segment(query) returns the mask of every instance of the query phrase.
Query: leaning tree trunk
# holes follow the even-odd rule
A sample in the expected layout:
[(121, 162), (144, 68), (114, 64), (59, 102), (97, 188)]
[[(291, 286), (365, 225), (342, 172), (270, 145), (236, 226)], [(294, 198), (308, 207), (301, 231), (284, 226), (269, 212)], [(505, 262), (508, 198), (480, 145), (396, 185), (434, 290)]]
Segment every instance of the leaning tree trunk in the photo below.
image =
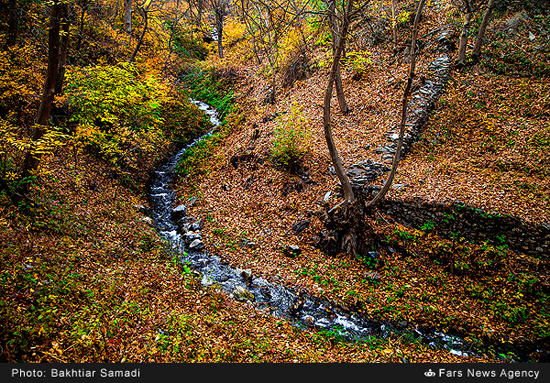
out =
[(344, 47), (344, 41), (349, 23), (349, 15), (352, 9), (352, 0), (349, 0), (342, 22), (341, 37), (332, 64), (324, 100), (324, 106), (323, 123), (327, 144), (337, 175), (341, 182), (344, 194), (344, 202), (329, 210), (327, 203), (323, 209), (315, 214), (331, 232), (318, 243), (321, 249), (330, 253), (344, 252), (352, 255), (365, 254), (370, 250), (370, 245), (374, 242), (375, 234), (371, 227), (365, 222), (365, 214), (384, 197), (392, 183), (400, 157), (404, 134), (406, 117), (407, 103), (414, 75), (416, 56), (416, 42), (418, 30), (418, 24), (425, 0), (420, 0), (415, 19), (411, 51), (411, 64), (406, 88), (404, 93), (402, 105), (402, 113), (399, 140), (390, 175), (383, 188), (372, 201), (365, 205), (363, 198), (359, 195), (355, 196), (349, 179), (342, 165), (331, 133), (330, 110), (330, 103), (332, 91), (336, 76), (336, 69)]
[[(68, 14), (67, 8), (69, 6), (57, 0), (51, 8), (49, 33), (48, 36), (48, 46), (49, 50), (48, 57), (48, 65), (40, 104), (35, 121), (35, 126), (32, 138), (33, 142), (36, 142), (42, 138), (46, 132), (47, 126), (49, 123), (52, 106), (54, 98), (55, 87), (58, 75), (60, 51), (60, 29), (62, 14)], [(40, 162), (40, 155), (29, 150), (26, 155), (21, 170), (21, 179), (27, 181), (36, 171)], [(24, 182), (18, 192), (22, 195), (28, 191), (29, 182)]]
[(383, 187), (380, 191), (366, 206), (368, 210), (373, 207), (383, 199), (389, 190), (393, 181), (400, 160), (406, 123), (407, 113), (408, 101), (413, 79), (415, 75), (416, 49), (416, 45), (418, 30), (418, 25), (420, 17), (425, 1), (426, 0), (420, 0), (414, 22), (413, 32), (410, 51), (411, 53), (411, 61), (407, 81), (402, 100), (402, 104), (400, 128), (399, 138), (392, 164), (392, 168), (389, 176)]
[(369, 250), (368, 241), (373, 237), (372, 229), (366, 225), (364, 217), (364, 202), (360, 199), (356, 199), (352, 189), (350, 181), (345, 172), (332, 136), (330, 112), (332, 92), (338, 73), (339, 63), (344, 47), (349, 24), (349, 17), (353, 7), (353, 0), (348, 0), (339, 32), (340, 36), (334, 54), (324, 98), (323, 126), (328, 149), (338, 177), (342, 185), (344, 193), (344, 202), (329, 211), (327, 205), (324, 211), (318, 212), (317, 216), (332, 233), (328, 236), (323, 238), (319, 244), (321, 249), (329, 253), (335, 253), (342, 252), (355, 255), (364, 254)]
[[(333, 57), (339, 44), (338, 21), (336, 17), (336, 11), (335, 0), (329, 2), (329, 7), (328, 11), (331, 33)], [(349, 113), (350, 109), (345, 98), (345, 94), (343, 90), (342, 78), (341, 77), (340, 62), (338, 61), (336, 70), (335, 79), (337, 98), (341, 112), (345, 114)]]
[(202, 21), (203, 8), (204, 8), (203, 0), (197, 0), (197, 26), (200, 30), (201, 27)]
[(274, 63), (271, 67), (272, 74), (271, 79), (271, 91), (268, 98), (268, 102), (272, 105), (275, 104), (276, 98), (276, 84), (277, 72)]
[(396, 16), (397, 0), (393, 0), (391, 1), (392, 21), (392, 36), (395, 44), (397, 44), (397, 23)]
[(271, 16), (268, 9), (266, 12), (265, 24), (268, 41), (269, 51), (267, 57), (269, 64), (271, 72), (271, 90), (268, 94), (266, 100), (270, 104), (274, 104), (276, 99), (276, 77), (277, 73), (276, 68), (278, 54), (277, 49), (277, 35), (274, 33), (272, 38), (270, 27)]
[(223, 10), (219, 9), (216, 9), (215, 13), (216, 17), (215, 24), (216, 24), (217, 42), (218, 52), (219, 58), (223, 58), (223, 41), (222, 43), (223, 35), (223, 19), (224, 17)]
[(465, 61), (466, 51), (468, 40), (468, 35), (470, 27), (471, 20), (473, 13), (473, 9), (472, 5), (469, 0), (464, 0), (466, 11), (465, 17), (463, 25), (460, 36), (458, 55), (456, 64), (459, 68), (465, 65)]
[(474, 47), (472, 54), (472, 64), (475, 65), (479, 62), (481, 51), (482, 42), (485, 34), (485, 31), (493, 9), (494, 8), (495, 0), (489, 0), (487, 6), (486, 10), (484, 14), (480, 28), (477, 35)]
[(340, 31), (340, 36), (338, 44), (334, 52), (333, 59), (329, 75), (329, 79), (325, 93), (324, 100), (323, 126), (328, 149), (338, 177), (343, 187), (345, 201), (349, 203), (353, 202), (355, 198), (349, 179), (344, 170), (333, 139), (331, 129), (331, 121), (330, 114), (331, 100), (333, 88), (339, 71), (339, 63), (343, 50), (345, 44), (346, 36), (349, 24), (349, 14), (353, 8), (353, 0), (349, 0), (343, 18)]

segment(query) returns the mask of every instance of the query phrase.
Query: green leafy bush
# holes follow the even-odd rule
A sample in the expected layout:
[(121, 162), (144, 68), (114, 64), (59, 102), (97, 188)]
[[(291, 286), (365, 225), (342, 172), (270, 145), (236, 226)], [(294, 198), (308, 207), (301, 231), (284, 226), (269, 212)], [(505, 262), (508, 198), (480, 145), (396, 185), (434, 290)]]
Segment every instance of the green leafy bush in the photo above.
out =
[(352, 51), (348, 52), (343, 64), (351, 66), (353, 72), (353, 76), (360, 76), (365, 74), (369, 72), (373, 67), (373, 62), (371, 58), (372, 53), (367, 51)]
[(185, 142), (190, 139), (197, 137), (204, 133), (207, 129), (211, 127), (211, 123), (206, 114), (193, 104), (189, 102), (189, 94), (181, 88), (174, 88), (169, 94), (169, 98), (163, 102), (161, 114), (164, 120), (162, 127), (164, 133), (173, 140)]
[(155, 153), (168, 139), (183, 140), (193, 137), (210, 126), (208, 120), (200, 110), (190, 103), (185, 92), (166, 83), (153, 76), (142, 77), (132, 64), (122, 63), (114, 66), (97, 66), (82, 68), (69, 68), (66, 75), (67, 81), (66, 98), (71, 116), (71, 121), (77, 123), (74, 133), (75, 140), (83, 145), (97, 149), (102, 157), (116, 163), (122, 156), (127, 160), (136, 159), (146, 153)]
[(205, 174), (208, 170), (207, 166), (202, 166), (214, 157), (214, 152), (220, 141), (220, 136), (218, 132), (210, 137), (202, 140), (195, 145), (187, 149), (181, 158), (176, 168), (176, 172), (185, 176), (190, 175), (196, 176)]
[(309, 150), (309, 140), (311, 136), (311, 132), (308, 128), (309, 120), (303, 113), (301, 108), (295, 103), (291, 108), (291, 112), (280, 120), (275, 131), (275, 139), (271, 151), (271, 155), (274, 162), (280, 166), (291, 167), (304, 157)]
[(153, 77), (141, 80), (135, 68), (130, 64), (125, 63), (114, 66), (97, 66), (82, 68), (69, 68), (66, 74), (67, 88), (66, 95), (72, 122), (77, 122), (75, 134), (76, 140), (86, 146), (91, 146), (99, 150), (100, 154), (105, 158), (115, 162), (126, 149), (137, 146), (145, 150), (152, 149), (150, 146), (161, 139), (158, 128), (164, 123), (161, 114), (161, 104), (166, 95), (160, 83)]
[(114, 66), (98, 66), (82, 68), (70, 68), (67, 72), (67, 94), (73, 120), (86, 127), (94, 126), (99, 127), (104, 131), (109, 130), (109, 126), (122, 126), (131, 131), (148, 130), (162, 122), (160, 105), (166, 95), (157, 79), (150, 77), (142, 80), (133, 65), (125, 63)]

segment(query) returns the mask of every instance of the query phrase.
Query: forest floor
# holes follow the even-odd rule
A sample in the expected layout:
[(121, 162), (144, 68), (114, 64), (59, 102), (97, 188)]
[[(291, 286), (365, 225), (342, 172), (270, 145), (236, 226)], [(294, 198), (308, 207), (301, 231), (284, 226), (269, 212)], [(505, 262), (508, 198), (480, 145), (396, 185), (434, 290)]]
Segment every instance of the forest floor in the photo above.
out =
[[(119, 181), (106, 177), (101, 185), (92, 185), (86, 174), (109, 174), (109, 166), (91, 156), (80, 157), (75, 162), (67, 151), (47, 164), (49, 185), (34, 192), (42, 204), (29, 216), (12, 207), (2, 211), (2, 281), (3, 339), (1, 360), (7, 362), (338, 362), (458, 362), (466, 359), (424, 345), (401, 335), (386, 339), (374, 338), (368, 342), (359, 344), (343, 342), (339, 334), (321, 330), (305, 331), (263, 310), (256, 310), (251, 304), (234, 301), (214, 287), (203, 287), (200, 282), (201, 278), (187, 269), (178, 260), (167, 257), (166, 245), (134, 205), (144, 202), (145, 195), (122, 186)], [(491, 357), (471, 358), (476, 361), (494, 361)]]

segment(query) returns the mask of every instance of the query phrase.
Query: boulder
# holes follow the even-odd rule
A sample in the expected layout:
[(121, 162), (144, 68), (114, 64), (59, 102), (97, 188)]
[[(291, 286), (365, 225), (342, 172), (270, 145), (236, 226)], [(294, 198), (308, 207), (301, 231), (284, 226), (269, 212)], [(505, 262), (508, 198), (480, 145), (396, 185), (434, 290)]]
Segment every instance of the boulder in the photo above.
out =
[(194, 217), (183, 217), (176, 223), (181, 224), (192, 223), (196, 221), (197, 219)]
[(407, 187), (409, 185), (403, 184), (393, 184), (392, 187), (394, 189), (403, 189)]
[(204, 249), (205, 248), (205, 244), (199, 239), (194, 239), (189, 245), (189, 249), (192, 250), (199, 251)]
[(140, 220), (144, 222), (148, 225), (153, 228), (156, 228), (156, 223), (152, 218), (148, 217), (144, 217)]
[(247, 284), (248, 285), (250, 285), (252, 282), (252, 273), (251, 269), (244, 269), (246, 270), (242, 270), (240, 274)]
[(239, 243), (239, 246), (242, 248), (253, 248), (256, 244), (255, 242), (251, 241), (250, 240), (246, 238), (242, 238)]
[(196, 231), (192, 229), (193, 225), (193, 224), (196, 220), (196, 218), (192, 217), (184, 217), (177, 221), (177, 225), (180, 230), (180, 232), (184, 234), (190, 231)]
[(244, 302), (253, 302), (255, 301), (255, 297), (251, 292), (244, 288), (240, 286), (238, 286), (233, 292), (234, 297), (237, 301)]
[(183, 225), (178, 225), (179, 228), (181, 233), (184, 234), (190, 231), (191, 231), (191, 224), (181, 224)]
[(197, 231), (203, 228), (203, 221), (204, 220), (200, 219), (199, 220), (190, 225), (190, 230), (193, 231)]
[(375, 272), (368, 272), (364, 274), (364, 277), (369, 280), (375, 282), (380, 282), (381, 280), (381, 278), (379, 274)]
[(187, 213), (187, 209), (186, 205), (180, 205), (172, 210), (171, 215), (172, 219), (176, 222), (180, 220), (181, 218), (185, 217)]
[(198, 233), (190, 231), (182, 235), (182, 237), (183, 239), (186, 244), (189, 244), (196, 240), (202, 240), (202, 236)]

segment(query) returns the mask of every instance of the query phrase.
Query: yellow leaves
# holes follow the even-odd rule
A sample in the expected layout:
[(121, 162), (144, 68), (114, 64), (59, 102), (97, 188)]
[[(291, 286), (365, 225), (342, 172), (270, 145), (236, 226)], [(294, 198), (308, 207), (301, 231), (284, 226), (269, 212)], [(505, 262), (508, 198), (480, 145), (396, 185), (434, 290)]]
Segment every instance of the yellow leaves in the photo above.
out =
[(351, 50), (353, 51), (348, 52), (345, 59), (343, 60), (343, 64), (351, 66), (353, 68), (354, 74), (362, 74), (366, 72), (372, 68), (373, 62), (371, 58), (372, 53), (367, 51), (357, 51)]
[(289, 28), (285, 34), (282, 42), (281, 47), (282, 61), (286, 60), (291, 53), (296, 50), (301, 43), (301, 36), (298, 28)]
[(245, 25), (239, 22), (237, 18), (234, 17), (230, 17), (226, 20), (223, 32), (225, 40), (229, 46), (235, 43), (244, 36), (245, 30)]
[(169, 102), (177, 103), (172, 95), (173, 89), (167, 84), (160, 81), (157, 76), (150, 74), (142, 78), (134, 65), (127, 63), (121, 63), (115, 66), (98, 66), (78, 69), (70, 68), (67, 73), (67, 100), (73, 116), (73, 120), (79, 123), (75, 133), (75, 141), (96, 147), (103, 157), (114, 163), (121, 157), (136, 156), (135, 149), (139, 149), (149, 153), (154, 151), (156, 146), (164, 142), (161, 129), (164, 123), (163, 104)]
[[(55, 150), (59, 147), (64, 145), (68, 141), (69, 136), (63, 133), (58, 127), (54, 127), (42, 126), (41, 129), (45, 129), (48, 131), (38, 140), (33, 142), (29, 146), (32, 154), (47, 155), (53, 154)], [(37, 125), (35, 128), (39, 128)]]
[(5, 176), (6, 179), (10, 181), (15, 181), (18, 177), (17, 173), (12, 172), (8, 171)]

